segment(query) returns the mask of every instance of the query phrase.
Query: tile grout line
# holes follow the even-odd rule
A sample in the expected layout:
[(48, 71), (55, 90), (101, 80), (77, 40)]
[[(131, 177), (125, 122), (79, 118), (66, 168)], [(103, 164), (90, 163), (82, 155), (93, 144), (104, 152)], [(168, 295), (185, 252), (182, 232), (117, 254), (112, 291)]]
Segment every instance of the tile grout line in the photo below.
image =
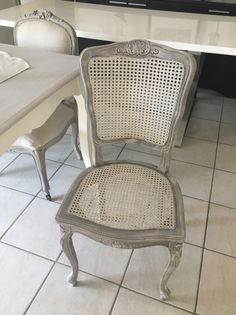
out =
[(120, 283), (115, 297), (110, 310), (108, 314), (108, 315), (112, 315), (112, 313), (114, 309), (119, 293), (121, 288), (122, 288), (122, 284), (126, 275), (126, 273), (128, 269), (131, 259), (133, 255), (134, 249), (132, 249), (130, 256), (125, 269), (123, 275), (123, 276)]
[(17, 246), (10, 243), (8, 243), (2, 240), (0, 240), (0, 244), (4, 244), (5, 245), (16, 249), (23, 252), (37, 257), (48, 261), (50, 262), (54, 262), (56, 261), (52, 259), (44, 256), (41, 256), (41, 255), (30, 251), (23, 248)]
[(16, 159), (22, 154), (19, 154), (9, 163), (0, 171), (0, 176), (6, 169), (7, 168), (15, 161), (16, 161)]
[(53, 263), (51, 267), (45, 277), (42, 282), (39, 286), (30, 302), (26, 308), (23, 314), (24, 315), (26, 315), (28, 311), (33, 303), (38, 294), (48, 278), (50, 274), (57, 262), (57, 261), (59, 258), (61, 254), (61, 250), (60, 252), (56, 259)]
[(4, 232), (0, 237), (0, 241), (2, 241), (2, 239), (14, 225), (22, 215), (27, 209), (36, 198), (36, 196), (34, 196), (27, 204), (20, 213), (13, 221), (10, 225)]
[(196, 295), (194, 310), (195, 314), (197, 311), (198, 302), (200, 290), (201, 278), (202, 273), (204, 256), (205, 246), (206, 241), (208, 224), (209, 220), (209, 216), (211, 201), (212, 192), (213, 188), (214, 177), (215, 173), (215, 169), (217, 157), (220, 133), (221, 126), (221, 122), (223, 111), (224, 101), (224, 97), (220, 116), (220, 120), (217, 138), (216, 146), (216, 150), (213, 168), (213, 172), (212, 176), (211, 185), (210, 189), (208, 206), (207, 213), (205, 229), (203, 242), (203, 246), (202, 250), (200, 266), (199, 273), (197, 290)]
[(146, 294), (135, 290), (128, 287), (122, 286), (120, 287), (129, 291), (142, 296), (153, 300), (155, 301), (171, 307), (175, 309), (181, 310), (190, 314), (195, 314), (193, 315), (198, 314), (193, 312), (192, 312), (186, 309), (180, 307), (176, 305), (168, 303), (152, 296), (150, 296)]

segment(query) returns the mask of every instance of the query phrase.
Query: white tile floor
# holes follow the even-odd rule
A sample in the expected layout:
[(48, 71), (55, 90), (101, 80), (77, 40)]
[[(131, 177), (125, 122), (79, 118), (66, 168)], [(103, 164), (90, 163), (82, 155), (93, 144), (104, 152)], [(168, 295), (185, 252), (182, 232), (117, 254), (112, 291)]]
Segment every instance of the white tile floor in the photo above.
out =
[[(74, 238), (80, 264), (79, 285), (73, 289), (65, 280), (69, 272), (68, 261), (61, 252), (59, 241), (59, 230), (54, 218), (66, 191), (73, 180), (81, 171), (84, 165), (75, 158), (70, 145), (70, 136), (66, 135), (61, 142), (48, 151), (47, 158), (48, 169), (54, 202), (47, 202), (40, 190), (40, 183), (32, 160), (29, 156), (6, 153), (0, 159), (0, 315), (63, 315), (67, 314), (84, 315), (124, 315), (180, 315), (189, 314), (212, 315), (236, 315), (236, 139), (236, 100), (225, 98), (212, 91), (200, 90), (182, 148), (174, 148), (171, 170), (180, 183), (184, 196), (187, 230), (187, 236), (181, 263), (169, 283), (172, 293), (170, 300), (164, 303), (159, 300), (159, 279), (168, 258), (167, 249), (160, 247), (145, 248), (133, 251), (109, 248), (78, 235)], [(103, 148), (106, 158), (134, 158), (158, 164), (158, 153), (135, 145), (127, 145), (126, 147), (112, 146)]]

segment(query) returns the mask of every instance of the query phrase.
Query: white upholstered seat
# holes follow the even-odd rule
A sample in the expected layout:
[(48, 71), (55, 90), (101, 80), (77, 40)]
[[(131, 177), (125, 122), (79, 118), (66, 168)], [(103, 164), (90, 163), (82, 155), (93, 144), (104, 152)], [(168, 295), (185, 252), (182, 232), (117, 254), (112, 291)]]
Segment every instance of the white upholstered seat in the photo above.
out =
[[(78, 143), (78, 128), (77, 105), (76, 100), (72, 97), (68, 97), (59, 104), (57, 108), (48, 120), (39, 128), (32, 130), (32, 132), (19, 137), (12, 146), (12, 150), (31, 154), (35, 161), (42, 185), (42, 190), (45, 192), (47, 199), (51, 200), (49, 183), (47, 177), (45, 161), (45, 151), (52, 145), (59, 141), (66, 132), (70, 125), (72, 128), (72, 146), (78, 158), (82, 159)], [(65, 21), (57, 17), (50, 12), (42, 9), (29, 14), (17, 22), (14, 28), (14, 36), (15, 44), (22, 47), (41, 49), (52, 51), (56, 53), (69, 54), (77, 54), (78, 51), (76, 35), (74, 29)]]

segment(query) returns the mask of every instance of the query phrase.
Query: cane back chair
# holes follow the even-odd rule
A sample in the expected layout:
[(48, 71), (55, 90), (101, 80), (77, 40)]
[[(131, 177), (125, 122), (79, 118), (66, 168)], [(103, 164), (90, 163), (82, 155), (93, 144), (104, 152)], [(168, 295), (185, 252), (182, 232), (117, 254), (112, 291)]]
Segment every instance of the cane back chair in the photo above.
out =
[[(82, 158), (80, 150), (78, 146), (78, 128), (77, 105), (74, 97), (68, 97), (62, 101), (46, 122), (40, 127), (31, 131), (31, 133), (19, 137), (14, 143), (11, 148), (12, 151), (31, 154), (33, 156), (39, 175), (43, 191), (44, 191), (48, 200), (51, 200), (50, 188), (47, 176), (45, 158), (45, 153), (48, 148), (58, 142), (64, 135), (69, 127), (72, 126), (72, 146), (78, 158)], [(51, 11), (41, 10), (37, 10), (27, 15), (16, 23), (14, 29), (14, 38), (15, 44), (22, 47), (42, 49), (58, 53), (76, 55), (78, 52), (77, 40), (75, 32), (70, 24), (54, 15)]]
[[(142, 40), (136, 40), (125, 42), (87, 49), (81, 56), (81, 69), (86, 107), (90, 122), (90, 132), (92, 140), (94, 153), (92, 159), (93, 166), (83, 171), (72, 185), (63, 202), (55, 218), (61, 227), (62, 235), (61, 241), (62, 247), (72, 266), (72, 271), (67, 280), (74, 285), (77, 283), (78, 263), (72, 241), (73, 232), (78, 232), (106, 245), (123, 248), (136, 248), (157, 245), (167, 246), (170, 253), (170, 260), (160, 283), (160, 299), (167, 299), (170, 294), (167, 284), (168, 279), (181, 260), (182, 244), (185, 238), (185, 226), (182, 196), (179, 186), (176, 181), (169, 173), (169, 153), (173, 143), (174, 134), (179, 120), (184, 110), (186, 100), (195, 70), (195, 62), (192, 56), (187, 53), (179, 51)], [(119, 140), (128, 141), (132, 140), (149, 145), (160, 150), (161, 154), (161, 162), (159, 167), (145, 163), (130, 161), (115, 161), (103, 162), (100, 152), (100, 146), (104, 143), (110, 143)]]

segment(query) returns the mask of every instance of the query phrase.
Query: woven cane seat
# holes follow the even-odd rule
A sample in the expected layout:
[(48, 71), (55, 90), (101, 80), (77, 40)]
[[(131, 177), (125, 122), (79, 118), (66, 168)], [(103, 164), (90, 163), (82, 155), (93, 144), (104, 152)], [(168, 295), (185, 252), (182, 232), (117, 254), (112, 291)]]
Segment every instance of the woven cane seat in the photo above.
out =
[(171, 185), (169, 181), (165, 176), (153, 169), (135, 164), (121, 163), (119, 164), (113, 164), (95, 168), (86, 175), (83, 179), (75, 192), (67, 211), (68, 214), (102, 225), (118, 229), (133, 230), (158, 229), (163, 229), (174, 230), (176, 225), (175, 202)]

